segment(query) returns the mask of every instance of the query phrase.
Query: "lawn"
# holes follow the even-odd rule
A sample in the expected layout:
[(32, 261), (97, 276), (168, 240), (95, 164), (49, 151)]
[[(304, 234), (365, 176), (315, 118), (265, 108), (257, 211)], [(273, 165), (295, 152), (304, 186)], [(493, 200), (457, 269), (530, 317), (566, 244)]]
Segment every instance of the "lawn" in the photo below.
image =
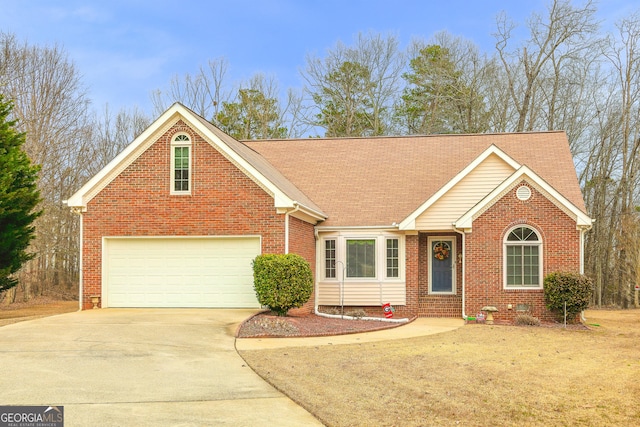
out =
[(410, 339), (363, 344), (289, 348), (273, 350), (244, 351), (240, 354), (257, 373), (308, 410), (328, 426), (427, 426), (450, 425), (475, 426), (640, 426), (640, 310), (619, 311), (591, 310), (586, 313), (590, 330), (565, 330), (561, 328), (469, 325), (452, 332)]
[(39, 298), (26, 302), (16, 303), (9, 305), (0, 305), (0, 327), (6, 325), (32, 319), (70, 312), (77, 311), (79, 307), (78, 301), (65, 301), (51, 300), (44, 298)]

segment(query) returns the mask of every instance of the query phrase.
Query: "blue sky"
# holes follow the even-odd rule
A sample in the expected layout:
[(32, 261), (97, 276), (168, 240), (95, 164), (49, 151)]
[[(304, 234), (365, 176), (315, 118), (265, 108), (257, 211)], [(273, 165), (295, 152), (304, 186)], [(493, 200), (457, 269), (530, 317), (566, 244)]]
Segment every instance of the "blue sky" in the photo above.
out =
[[(316, 1), (306, 0), (229, 0), (225, 1), (163, 0), (96, 1), (54, 0), (0, 0), (0, 32), (15, 34), (18, 40), (38, 45), (58, 45), (63, 47), (80, 72), (95, 107), (102, 108), (107, 102), (112, 109), (139, 107), (148, 113), (152, 112), (150, 94), (154, 89), (167, 89), (173, 75), (193, 74), (209, 60), (224, 57), (229, 62), (228, 83), (239, 83), (259, 72), (276, 77), (282, 90), (291, 87), (301, 87), (300, 70), (304, 68), (306, 54), (321, 56), (339, 41), (349, 45), (359, 32), (376, 32), (397, 35), (404, 49), (414, 37), (427, 40), (434, 34), (442, 30), (471, 39), (485, 51), (492, 51), (496, 15), (504, 10), (512, 20), (522, 24), (533, 11), (543, 13), (548, 2), (544, 0), (450, 0), (446, 1), (416, 0), (371, 0), (367, 1), (333, 0)], [(608, 28), (614, 22), (640, 6), (633, 0), (602, 0), (599, 4), (599, 17)]]

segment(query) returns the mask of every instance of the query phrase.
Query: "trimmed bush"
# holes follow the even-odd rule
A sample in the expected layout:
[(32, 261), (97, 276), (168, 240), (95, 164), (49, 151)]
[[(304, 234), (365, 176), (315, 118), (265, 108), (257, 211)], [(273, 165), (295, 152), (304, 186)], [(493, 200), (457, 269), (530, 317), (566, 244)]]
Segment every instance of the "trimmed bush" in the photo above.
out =
[(295, 254), (266, 254), (257, 256), (253, 262), (254, 288), (260, 305), (266, 306), (280, 316), (286, 316), (289, 309), (298, 308), (305, 304), (309, 299), (313, 290), (313, 276), (308, 262), (300, 256)]
[(557, 313), (561, 319), (564, 314), (564, 304), (566, 301), (567, 318), (573, 322), (579, 313), (588, 307), (593, 293), (593, 283), (587, 276), (575, 273), (555, 272), (547, 275), (544, 280), (544, 293), (546, 305), (548, 309)]

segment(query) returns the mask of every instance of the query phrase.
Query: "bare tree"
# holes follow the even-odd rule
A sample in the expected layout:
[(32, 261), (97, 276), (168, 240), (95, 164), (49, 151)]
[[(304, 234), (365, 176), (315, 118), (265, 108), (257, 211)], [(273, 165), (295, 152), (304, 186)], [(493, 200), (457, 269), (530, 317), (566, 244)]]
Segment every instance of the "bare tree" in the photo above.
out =
[(52, 291), (73, 294), (78, 272), (77, 245), (77, 221), (63, 204), (63, 200), (76, 189), (78, 183), (76, 170), (77, 154), (85, 149), (88, 142), (83, 138), (89, 125), (87, 112), (89, 104), (79, 73), (64, 51), (57, 46), (45, 47), (35, 47), (18, 43), (12, 35), (0, 35), (2, 73), (0, 79), (3, 83), (0, 89), (6, 96), (14, 100), (14, 114), (20, 130), (26, 133), (25, 150), (34, 163), (42, 165), (38, 184), (43, 198), (41, 206), (45, 211), (36, 223), (37, 236), (31, 246), (37, 256), (22, 269), (20, 277), (24, 298)]
[(640, 179), (638, 171), (640, 167), (640, 68), (640, 17), (637, 13), (617, 23), (618, 32), (610, 35), (603, 51), (607, 73), (598, 75), (591, 102), (595, 110), (595, 118), (592, 125), (587, 127), (591, 142), (587, 141), (584, 145), (589, 147), (581, 175), (586, 202), (592, 214), (597, 220), (592, 231), (587, 237), (586, 256), (588, 273), (594, 277), (596, 285), (594, 303), (598, 305), (613, 304), (628, 308), (632, 303), (633, 288), (638, 281), (638, 271), (640, 223)]
[(577, 58), (593, 44), (591, 37), (598, 29), (595, 19), (595, 8), (592, 1), (588, 0), (583, 7), (574, 7), (569, 0), (554, 0), (548, 8), (548, 14), (545, 18), (534, 13), (528, 23), (530, 37), (525, 46), (519, 47), (514, 50), (508, 50), (515, 24), (502, 13), (497, 20), (496, 47), (511, 104), (516, 111), (516, 119), (512, 129), (517, 132), (533, 130), (539, 120), (538, 113), (543, 110), (540, 99), (543, 80), (563, 77), (557, 68), (567, 61)]
[(169, 89), (164, 92), (158, 89), (151, 94), (154, 111), (154, 116), (158, 116), (166, 110), (173, 102), (180, 102), (198, 114), (208, 119), (213, 119), (218, 113), (223, 102), (229, 101), (231, 92), (226, 85), (226, 76), (228, 68), (227, 60), (223, 58), (208, 61), (207, 66), (201, 66), (195, 75), (186, 74), (181, 78), (177, 75), (172, 78)]

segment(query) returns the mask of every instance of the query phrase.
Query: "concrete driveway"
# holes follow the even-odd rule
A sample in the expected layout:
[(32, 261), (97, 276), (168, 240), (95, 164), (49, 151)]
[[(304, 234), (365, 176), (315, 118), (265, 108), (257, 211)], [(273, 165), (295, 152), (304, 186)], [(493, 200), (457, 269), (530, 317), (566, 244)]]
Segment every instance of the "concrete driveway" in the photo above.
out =
[(64, 406), (65, 427), (94, 425), (109, 426), (259, 426), (263, 425), (302, 426), (323, 425), (306, 411), (262, 380), (244, 362), (235, 351), (233, 334), (238, 323), (252, 314), (251, 310), (162, 309), (105, 309), (71, 313), (8, 325), (0, 328), (0, 350), (2, 365), (0, 380), (0, 405), (41, 405)]

